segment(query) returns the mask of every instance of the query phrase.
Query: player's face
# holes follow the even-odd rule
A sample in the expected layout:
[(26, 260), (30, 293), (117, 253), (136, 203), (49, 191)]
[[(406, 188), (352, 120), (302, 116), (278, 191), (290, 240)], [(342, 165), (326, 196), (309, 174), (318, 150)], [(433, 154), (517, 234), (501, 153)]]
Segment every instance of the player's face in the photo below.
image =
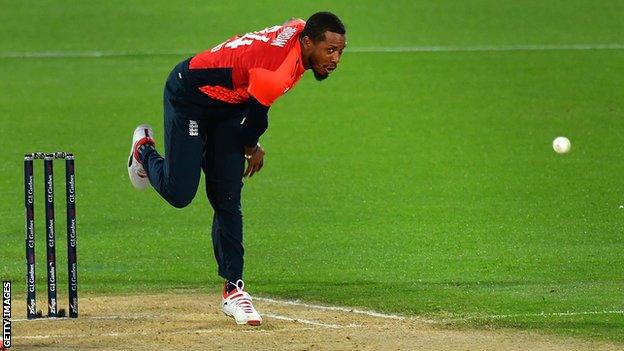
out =
[(326, 39), (315, 44), (313, 42), (309, 59), (310, 68), (313, 70), (315, 78), (320, 81), (328, 77), (337, 67), (346, 44), (346, 40), (345, 35), (327, 31), (324, 34)]

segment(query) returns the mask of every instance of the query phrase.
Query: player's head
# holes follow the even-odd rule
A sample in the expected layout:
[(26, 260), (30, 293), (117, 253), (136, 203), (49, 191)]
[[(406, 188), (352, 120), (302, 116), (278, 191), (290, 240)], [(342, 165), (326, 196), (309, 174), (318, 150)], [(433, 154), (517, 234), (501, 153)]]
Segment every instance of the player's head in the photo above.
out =
[(320, 81), (328, 77), (331, 72), (336, 69), (343, 51), (346, 45), (346, 31), (344, 26), (340, 19), (332, 13), (328, 12), (319, 12), (314, 14), (308, 19), (300, 37), (302, 48), (302, 54), (305, 68), (313, 70), (315, 78)]

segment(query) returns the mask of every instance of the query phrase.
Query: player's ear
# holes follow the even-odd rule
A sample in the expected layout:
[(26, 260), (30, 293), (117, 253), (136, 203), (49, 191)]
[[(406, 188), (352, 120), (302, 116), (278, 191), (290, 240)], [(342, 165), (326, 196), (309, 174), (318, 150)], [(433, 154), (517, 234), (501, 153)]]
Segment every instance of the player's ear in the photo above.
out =
[(314, 45), (313, 41), (307, 36), (303, 36), (302, 38), (302, 42), (303, 46), (305, 49), (309, 49), (313, 47)]

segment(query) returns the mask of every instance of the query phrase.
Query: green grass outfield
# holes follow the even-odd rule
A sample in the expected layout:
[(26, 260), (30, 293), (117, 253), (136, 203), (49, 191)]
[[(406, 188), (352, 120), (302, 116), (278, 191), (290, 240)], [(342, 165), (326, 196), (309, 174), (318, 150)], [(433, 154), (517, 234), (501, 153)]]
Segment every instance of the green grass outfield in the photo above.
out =
[[(125, 165), (132, 129), (140, 122), (151, 122), (162, 142), (161, 93), (166, 75), (177, 62), (232, 35), (279, 23), (291, 16), (306, 18), (317, 9), (331, 9), (342, 17), (348, 28), (348, 47), (338, 71), (322, 84), (307, 76), (271, 109), (270, 129), (262, 139), (267, 151), (266, 168), (244, 186), (246, 278), (251, 293), (443, 319), (461, 319), (455, 324), (530, 329), (624, 343), (624, 166), (624, 46), (623, 2), (611, 1), (447, 1), (395, 1), (382, 5), (377, 1), (263, 2), (254, 6), (239, 0), (228, 6), (199, 1), (173, 5), (168, 1), (3, 1), (0, 16), (0, 122), (0, 195), (0, 277), (13, 280), (16, 300), (24, 293), (23, 173), (22, 154), (28, 151), (65, 149), (76, 153), (79, 274), (81, 292), (122, 293), (189, 288), (217, 291), (219, 285), (209, 235), (212, 214), (201, 187), (193, 204), (182, 211), (168, 206), (153, 191), (137, 192), (129, 184)], [(37, 167), (38, 262), (44, 262), (41, 163)], [(555, 155), (549, 143), (560, 134), (572, 140), (572, 151), (566, 155)], [(64, 199), (57, 196), (57, 232), (64, 236)], [(491, 49), (458, 51), (417, 51), (430, 46)], [(45, 269), (38, 268), (39, 297), (44, 297)], [(516, 45), (535, 45), (534, 50), (492, 50)], [(563, 45), (588, 45), (588, 50), (551, 49)], [(105, 57), (75, 57), (95, 51), (114, 55)], [(395, 53), (363, 48), (413, 48)], [(619, 49), (590, 49), (599, 44), (615, 44)], [(64, 242), (57, 241), (60, 262), (64, 262)], [(57, 174), (56, 190), (62, 195), (64, 183)], [(61, 290), (67, 277), (59, 265)]]

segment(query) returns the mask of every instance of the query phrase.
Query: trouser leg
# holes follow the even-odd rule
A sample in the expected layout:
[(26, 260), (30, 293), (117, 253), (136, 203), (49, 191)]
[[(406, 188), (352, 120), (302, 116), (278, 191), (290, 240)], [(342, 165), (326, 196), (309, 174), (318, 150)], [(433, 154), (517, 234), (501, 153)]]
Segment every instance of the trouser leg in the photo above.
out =
[(142, 163), (153, 187), (167, 202), (178, 208), (184, 207), (190, 203), (194, 197), (199, 183), (201, 173), (202, 157), (204, 150), (204, 138), (202, 126), (196, 124), (204, 122), (191, 120), (175, 109), (175, 103), (165, 89), (164, 104), (164, 137), (165, 157), (160, 156), (155, 149), (147, 148), (142, 154)]
[(212, 233), (214, 252), (218, 265), (219, 275), (232, 282), (242, 278), (244, 261), (243, 234), (243, 227), (241, 205), (242, 176), (244, 169), (244, 155), (240, 123), (243, 115), (216, 123), (212, 129), (208, 132), (204, 160), (204, 171), (206, 175), (206, 192), (209, 200), (214, 210)]

